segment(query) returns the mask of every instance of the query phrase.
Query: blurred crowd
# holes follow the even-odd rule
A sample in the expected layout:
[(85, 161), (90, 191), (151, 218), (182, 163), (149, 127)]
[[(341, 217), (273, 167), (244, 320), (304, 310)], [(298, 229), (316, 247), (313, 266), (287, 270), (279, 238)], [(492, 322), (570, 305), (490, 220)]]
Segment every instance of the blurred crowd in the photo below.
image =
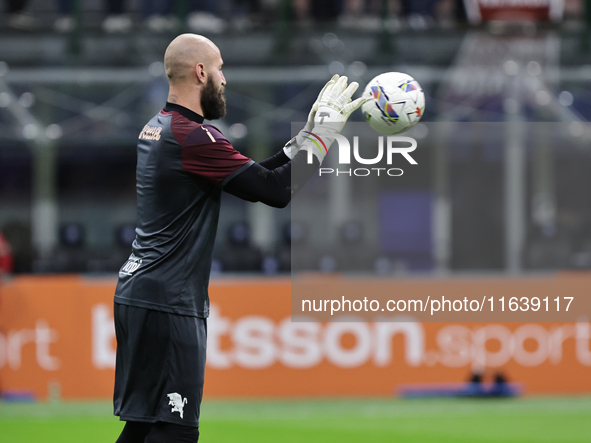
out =
[[(308, 225), (300, 221), (290, 221), (284, 224), (276, 242), (270, 248), (262, 248), (254, 244), (249, 224), (245, 221), (238, 221), (228, 225), (220, 234), (220, 243), (216, 245), (212, 267), (212, 275), (240, 272), (256, 273), (268, 275), (307, 271), (328, 273), (337, 272), (358, 272), (384, 274), (400, 271), (430, 270), (431, 266), (430, 251), (425, 250), (422, 255), (414, 252), (411, 257), (394, 256), (367, 245), (363, 224), (357, 221), (346, 222), (340, 228), (338, 242), (331, 248), (318, 248), (310, 238)], [(13, 222), (3, 227), (6, 237), (0, 234), (0, 275), (13, 273), (84, 273), (95, 274), (116, 273), (129, 257), (135, 237), (135, 228), (131, 223), (117, 226), (114, 233), (114, 243), (106, 242), (102, 248), (93, 248), (88, 245), (85, 226), (79, 223), (66, 223), (61, 225), (58, 245), (50, 255), (43, 258), (37, 257), (32, 248), (29, 227), (21, 223)]]
[[(44, 2), (42, 7), (34, 0), (5, 0), (5, 9), (8, 16), (7, 25), (12, 28), (29, 30), (52, 27), (54, 31), (64, 33), (72, 31), (80, 21), (88, 25), (87, 15), (97, 12), (97, 4), (102, 3), (100, 25), (103, 31), (110, 33), (126, 33), (142, 26), (153, 32), (164, 32), (186, 28), (192, 32), (221, 33), (230, 28), (240, 30), (267, 26), (275, 20), (289, 20), (305, 26), (317, 23), (336, 23), (344, 28), (374, 30), (380, 29), (384, 19), (389, 27), (395, 28), (404, 22), (414, 28), (427, 28), (435, 23), (446, 24), (466, 21), (464, 0), (326, 0), (320, 1), (304, 0), (102, 0), (95, 2), (80, 0), (56, 0)], [(566, 2), (580, 4), (582, 0), (571, 0)]]
[(10, 274), (13, 270), (13, 256), (11, 247), (7, 239), (0, 232), (0, 277), (5, 274)]
[[(4, 0), (6, 15), (0, 18), (0, 29), (71, 33), (80, 28), (122, 35), (141, 30), (158, 33), (189, 31), (207, 34), (219, 34), (227, 31), (272, 28), (275, 20), (290, 20), (305, 32), (317, 23), (330, 23), (345, 29), (378, 31), (384, 26), (421, 29), (466, 21), (464, 0), (82, 0)], [(384, 252), (365, 247), (364, 226), (353, 222), (342, 224), (338, 245), (329, 251), (319, 251), (303, 223), (287, 223), (277, 222), (277, 240), (268, 248), (261, 248), (252, 240), (249, 225), (243, 221), (220, 227), (220, 241), (216, 251), (213, 272), (257, 272), (272, 274), (293, 270), (338, 271), (390, 272), (433, 269), (431, 245), (416, 247), (411, 251)], [(116, 272), (129, 255), (135, 232), (131, 216), (125, 215), (104, 228), (105, 244), (97, 247), (95, 227), (78, 223), (63, 223), (60, 228), (58, 245), (50, 256), (38, 257), (32, 244), (30, 223), (24, 217), (5, 218), (0, 226), (0, 269), (5, 273), (48, 272)], [(482, 192), (458, 192), (454, 215), (454, 229), (462, 234), (454, 236), (452, 269), (503, 269), (502, 221), (490, 218), (491, 207), (501, 213), (502, 180), (501, 161), (482, 153), (482, 170), (471, 156), (469, 161), (458, 155), (453, 177), (469, 180), (470, 186), (457, 185), (455, 189), (473, 189), (476, 183), (482, 183)], [(584, 189), (591, 156), (577, 151), (570, 162), (556, 163), (559, 186), (557, 199), (567, 208), (557, 210), (558, 227), (551, 232), (529, 229), (523, 258), (526, 269), (591, 269), (591, 233), (586, 227), (591, 216), (574, 211), (587, 206), (572, 189)], [(135, 157), (115, 172), (114, 160), (108, 156), (102, 161), (90, 156), (81, 158), (80, 163), (90, 163), (101, 180), (101, 191), (109, 204), (125, 190), (134, 194), (132, 169)], [(30, 198), (31, 190), (25, 186), (29, 172), (28, 160), (15, 159), (9, 166), (8, 160), (0, 171), (8, 185), (7, 195), (14, 200), (25, 201)], [(85, 169), (73, 162), (59, 173), (66, 202), (69, 190), (90, 190), (98, 187), (92, 183), (81, 185), (90, 168)], [(256, 106), (245, 105), (247, 93), (257, 97), (250, 85), (242, 90), (235, 90), (231, 103), (239, 103), (240, 107), (233, 111), (241, 125), (249, 120), (244, 112), (258, 113)], [(574, 103), (576, 112), (588, 120), (591, 97), (580, 87), (575, 97), (565, 89), (561, 94), (571, 96), (564, 108)], [(582, 0), (565, 0), (565, 17), (581, 17), (584, 4)], [(564, 64), (576, 64), (585, 54), (578, 50), (569, 62), (565, 48), (574, 47), (574, 42), (560, 48), (560, 58)], [(425, 51), (420, 63), (446, 64), (450, 60), (434, 61), (435, 53), (442, 52), (438, 46), (435, 50)], [(68, 121), (73, 115), (52, 103), (55, 121)], [(112, 94), (109, 88), (82, 96), (90, 104), (95, 97)], [(109, 173), (113, 190), (108, 196), (102, 180), (102, 173)], [(298, 89), (293, 86), (276, 88), (278, 97), (282, 97)], [(19, 102), (25, 108), (31, 107), (24, 98), (35, 96), (25, 88)], [(484, 225), (498, 229), (493, 234), (481, 235)], [(50, 96), (63, 99), (66, 92), (76, 95), (65, 88)], [(399, 62), (408, 63), (408, 54), (415, 46), (406, 53), (399, 53)], [(498, 106), (500, 116), (505, 102), (490, 100), (486, 102)], [(102, 140), (107, 126), (95, 125)], [(292, 99), (278, 98), (277, 104), (287, 102), (293, 108)], [(339, 41), (334, 34), (326, 34), (326, 41)], [(437, 40), (441, 33), (433, 32), (429, 43)], [(131, 105), (127, 115), (140, 114)], [(474, 147), (474, 159), (480, 159), (479, 148)], [(550, 96), (544, 89), (535, 98)], [(463, 177), (457, 164), (466, 165)], [(489, 192), (494, 198), (482, 198), (483, 192)], [(237, 208), (235, 213), (244, 214), (244, 208)], [(454, 57), (456, 50), (451, 48), (449, 57)], [(62, 220), (83, 220), (65, 216)], [(39, 88), (47, 97), (50, 90)], [(134, 125), (125, 123), (115, 130)], [(10, 174), (23, 177), (7, 179)], [(16, 144), (14, 151), (23, 152)], [(31, 44), (38, 45), (36, 37)], [(256, 54), (256, 48), (247, 55)], [(105, 169), (97, 168), (101, 162)]]

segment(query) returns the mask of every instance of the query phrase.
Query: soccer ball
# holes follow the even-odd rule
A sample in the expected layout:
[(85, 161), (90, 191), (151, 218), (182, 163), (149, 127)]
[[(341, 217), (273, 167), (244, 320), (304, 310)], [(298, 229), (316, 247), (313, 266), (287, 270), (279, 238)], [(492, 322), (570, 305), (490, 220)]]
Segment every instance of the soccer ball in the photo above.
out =
[(407, 74), (396, 72), (389, 72), (378, 75), (368, 83), (362, 95), (369, 98), (361, 107), (362, 112), (366, 120), (373, 129), (380, 133), (390, 135), (401, 133), (409, 129), (417, 123), (423, 115), (425, 103), (424, 93), (419, 83)]

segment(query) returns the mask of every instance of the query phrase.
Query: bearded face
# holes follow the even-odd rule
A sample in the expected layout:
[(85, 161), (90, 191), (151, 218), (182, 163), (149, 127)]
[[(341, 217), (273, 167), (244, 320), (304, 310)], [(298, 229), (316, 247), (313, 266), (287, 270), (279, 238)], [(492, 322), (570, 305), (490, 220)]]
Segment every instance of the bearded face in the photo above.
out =
[(203, 113), (203, 117), (208, 120), (214, 120), (222, 118), (226, 115), (226, 102), (224, 94), (224, 86), (216, 87), (213, 82), (212, 76), (209, 76), (206, 84), (202, 91), (201, 98), (201, 105)]

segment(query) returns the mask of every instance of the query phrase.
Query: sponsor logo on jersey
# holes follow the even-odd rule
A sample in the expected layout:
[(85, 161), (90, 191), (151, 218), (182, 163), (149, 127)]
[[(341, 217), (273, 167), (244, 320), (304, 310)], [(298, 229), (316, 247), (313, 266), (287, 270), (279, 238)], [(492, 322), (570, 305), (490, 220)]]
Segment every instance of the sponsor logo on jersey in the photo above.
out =
[(132, 254), (125, 263), (120, 270), (119, 273), (120, 277), (125, 275), (130, 276), (141, 266), (142, 262), (142, 260)]
[(151, 140), (160, 140), (161, 136), (162, 127), (157, 127), (146, 125), (145, 125), (139, 136), (140, 139)]
[(167, 395), (169, 399), (169, 406), (172, 406), (171, 413), (178, 412), (179, 412), (181, 418), (183, 418), (183, 412), (184, 406), (187, 402), (187, 399), (182, 397), (180, 394), (175, 392), (176, 393), (171, 393), (167, 394)]

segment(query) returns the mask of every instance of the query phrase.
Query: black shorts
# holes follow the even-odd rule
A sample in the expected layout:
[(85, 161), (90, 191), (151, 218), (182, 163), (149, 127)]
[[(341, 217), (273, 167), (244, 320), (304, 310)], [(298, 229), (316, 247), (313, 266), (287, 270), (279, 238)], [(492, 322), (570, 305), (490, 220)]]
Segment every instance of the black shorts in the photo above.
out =
[(189, 426), (199, 426), (199, 413), (203, 390), (206, 350), (206, 340), (207, 332), (206, 319), (169, 313), (115, 303), (114, 314), (117, 343), (114, 402), (114, 414), (126, 421), (151, 422), (166, 422)]

